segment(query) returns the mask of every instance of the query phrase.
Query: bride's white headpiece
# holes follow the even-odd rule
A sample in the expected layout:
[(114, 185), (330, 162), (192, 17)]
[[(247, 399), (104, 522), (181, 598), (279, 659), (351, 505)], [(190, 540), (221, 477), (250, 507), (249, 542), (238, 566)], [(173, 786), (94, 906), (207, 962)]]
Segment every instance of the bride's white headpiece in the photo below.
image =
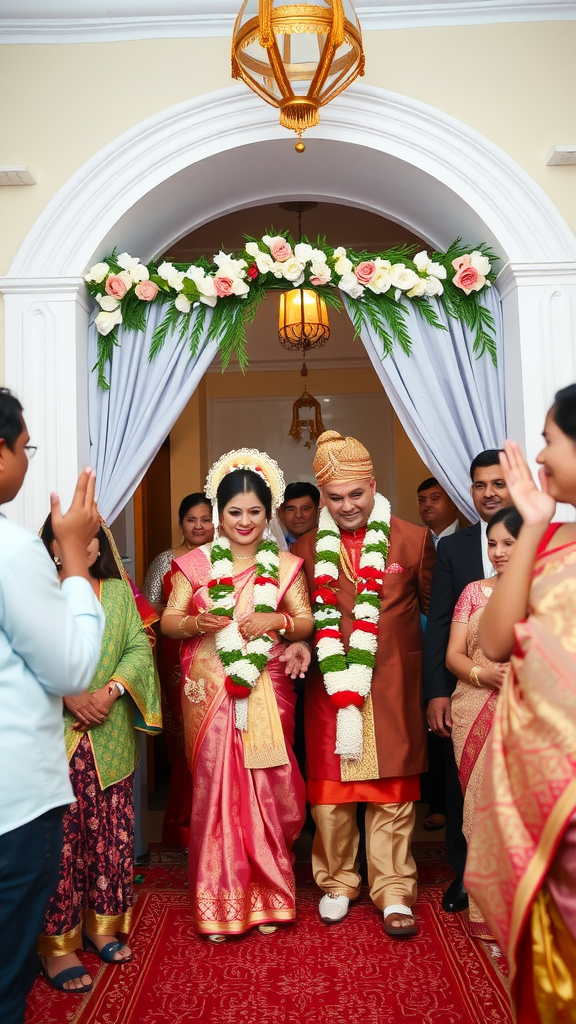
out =
[(224, 477), (235, 470), (249, 470), (258, 474), (265, 482), (270, 489), (272, 502), (272, 513), (275, 514), (278, 508), (283, 502), (285, 486), (284, 476), (277, 462), (266, 454), (255, 449), (243, 448), (226, 453), (213, 465), (208, 474), (204, 490), (211, 502), (215, 505), (218, 486)]

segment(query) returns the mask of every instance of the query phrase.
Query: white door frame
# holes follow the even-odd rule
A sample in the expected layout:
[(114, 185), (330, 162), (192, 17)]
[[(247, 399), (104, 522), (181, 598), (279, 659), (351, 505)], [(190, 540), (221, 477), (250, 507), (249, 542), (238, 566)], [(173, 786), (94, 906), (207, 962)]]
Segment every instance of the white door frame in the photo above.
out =
[[(90, 308), (81, 274), (110, 248), (111, 241), (130, 250), (133, 239), (140, 242), (135, 254), (146, 260), (195, 227), (234, 209), (296, 195), (362, 206), (399, 220), (436, 245), (446, 245), (456, 231), (476, 231), (470, 242), (491, 241), (506, 261), (498, 282), (504, 305), (506, 398), (509, 433), (523, 444), (531, 460), (537, 452), (544, 414), (557, 388), (576, 379), (573, 331), (576, 296), (576, 239), (561, 215), (537, 183), (504, 152), (467, 125), (417, 100), (358, 83), (322, 111), (321, 125), (311, 133), (306, 155), (293, 157), (293, 143), (277, 122), (277, 114), (241, 85), (204, 95), (166, 110), (126, 131), (78, 170), (50, 201), (22, 243), (8, 274), (0, 282), (6, 305), (5, 382), (21, 397), (32, 434), (41, 446), (30, 477), (10, 513), (34, 530), (45, 515), (47, 492), (57, 489), (65, 502), (70, 499), (79, 467), (88, 459), (86, 334)], [(197, 203), (182, 204), (182, 217), (165, 221), (144, 214), (176, 191), (187, 168), (201, 172), (204, 161), (215, 160), (229, 172), (226, 187)], [(414, 184), (400, 200), (376, 175), (378, 159)], [(282, 158), (271, 175), (257, 174), (258, 158), (268, 151), (256, 147), (283, 139)], [(323, 143), (357, 147), (344, 167), (334, 169), (335, 160), (322, 162)], [(234, 173), (243, 156), (254, 157), (255, 174)]]

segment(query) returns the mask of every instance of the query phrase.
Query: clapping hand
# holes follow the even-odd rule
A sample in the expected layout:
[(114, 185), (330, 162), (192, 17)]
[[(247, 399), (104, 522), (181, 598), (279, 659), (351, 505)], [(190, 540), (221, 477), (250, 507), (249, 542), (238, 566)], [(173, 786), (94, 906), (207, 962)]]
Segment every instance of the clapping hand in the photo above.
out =
[(548, 480), (544, 471), (541, 467), (538, 474), (541, 490), (537, 487), (527, 464), (517, 443), (510, 441), (506, 441), (504, 446), (505, 450), (500, 455), (500, 462), (503, 474), (512, 502), (522, 516), (525, 525), (531, 527), (544, 527), (548, 525), (555, 511), (556, 503), (548, 491)]

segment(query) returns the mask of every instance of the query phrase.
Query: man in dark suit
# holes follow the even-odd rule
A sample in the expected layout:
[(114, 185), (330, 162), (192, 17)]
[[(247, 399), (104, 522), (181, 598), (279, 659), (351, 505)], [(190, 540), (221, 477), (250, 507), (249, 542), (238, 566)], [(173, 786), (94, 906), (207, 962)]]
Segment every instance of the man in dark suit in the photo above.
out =
[(424, 642), (424, 699), (427, 703), (428, 725), (435, 734), (445, 739), (446, 796), (446, 838), (448, 858), (456, 875), (444, 895), (442, 905), (446, 912), (459, 912), (467, 907), (468, 899), (463, 880), (466, 858), (466, 841), (462, 832), (463, 799), (451, 739), (452, 726), (450, 700), (457, 679), (446, 669), (445, 660), (453, 611), (460, 594), (469, 583), (491, 576), (493, 572), (487, 553), (486, 525), (499, 509), (511, 503), (500, 468), (498, 450), (488, 450), (479, 454), (471, 464), (471, 495), (480, 520), (474, 525), (439, 541)]

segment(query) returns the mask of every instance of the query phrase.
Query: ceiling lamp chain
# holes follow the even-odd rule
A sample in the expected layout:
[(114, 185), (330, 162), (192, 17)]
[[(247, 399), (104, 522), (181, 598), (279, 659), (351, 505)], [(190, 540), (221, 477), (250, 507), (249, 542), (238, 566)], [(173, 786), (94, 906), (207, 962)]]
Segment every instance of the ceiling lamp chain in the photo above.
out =
[[(306, 355), (308, 351), (325, 345), (330, 336), (330, 331), (327, 307), (324, 299), (314, 289), (296, 288), (281, 294), (279, 308), (279, 341), (285, 349), (301, 351), (303, 355), (302, 376), (307, 376)], [(298, 240), (302, 241), (302, 212), (317, 207), (317, 202), (282, 202), (280, 208), (298, 213)]]
[(361, 31), (356, 13), (350, 0), (314, 0), (297, 3), (292, 0), (244, 0), (235, 25), (232, 43), (232, 76), (243, 81), (264, 100), (280, 110), (280, 124), (301, 136), (306, 129), (319, 124), (319, 109), (345, 90), (358, 76), (364, 74), (364, 59)]

